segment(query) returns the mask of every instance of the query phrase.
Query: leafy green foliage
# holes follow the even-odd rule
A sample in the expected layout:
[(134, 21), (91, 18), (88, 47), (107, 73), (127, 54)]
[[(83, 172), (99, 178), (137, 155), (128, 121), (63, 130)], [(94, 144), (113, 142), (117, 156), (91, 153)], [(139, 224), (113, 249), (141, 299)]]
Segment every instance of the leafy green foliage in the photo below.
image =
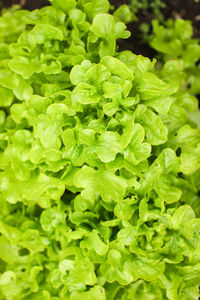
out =
[(200, 279), (200, 218), (199, 200), (200, 164), (200, 131), (188, 115), (197, 109), (197, 99), (182, 88), (182, 78), (179, 71), (183, 63), (175, 60), (168, 61), (159, 73), (154, 67), (156, 61), (134, 54), (129, 51), (117, 52), (116, 39), (130, 36), (119, 16), (108, 15), (109, 5), (107, 0), (96, 1), (88, 0), (70, 1), (52, 0), (52, 5), (36, 11), (4, 11), (0, 21), (1, 28), (8, 28), (11, 20), (13, 25), (9, 31), (1, 31), (0, 60), (0, 107), (0, 206), (0, 298), (8, 300), (53, 300), (158, 299), (198, 299)]
[(200, 66), (199, 62), (200, 56), (200, 40), (192, 37), (193, 33), (191, 22), (180, 19), (174, 20), (170, 20), (166, 21), (164, 25), (160, 25), (158, 21), (156, 20), (153, 21), (153, 31), (152, 35), (150, 39), (150, 45), (160, 53), (161, 59), (165, 62), (172, 60), (176, 60), (179, 65), (179, 68), (182, 73), (181, 76), (184, 85), (190, 85), (190, 92), (195, 95), (200, 93), (200, 87)]

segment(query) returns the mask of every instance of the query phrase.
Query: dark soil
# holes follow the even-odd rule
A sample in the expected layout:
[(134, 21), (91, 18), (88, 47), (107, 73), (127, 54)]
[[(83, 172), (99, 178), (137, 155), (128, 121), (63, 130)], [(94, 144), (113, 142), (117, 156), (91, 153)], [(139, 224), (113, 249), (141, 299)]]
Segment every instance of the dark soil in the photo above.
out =
[[(141, 54), (147, 56), (151, 58), (155, 57), (156, 52), (147, 45), (142, 38), (142, 33), (140, 29), (140, 25), (145, 22), (151, 25), (151, 21), (156, 18), (152, 11), (148, 10), (143, 10), (145, 11), (140, 11), (137, 15), (138, 21), (127, 25), (128, 29), (132, 32), (131, 38), (125, 40), (121, 40), (118, 42), (120, 50), (130, 50), (137, 54)], [(172, 18), (182, 18), (191, 20), (193, 25), (195, 37), (200, 37), (200, 3), (197, 3), (193, 0), (165, 0), (166, 8), (162, 10), (165, 19)], [(49, 4), (49, 0), (0, 0), (0, 7), (8, 7), (14, 4), (20, 4), (24, 10), (25, 9), (32, 10), (37, 9)], [(123, 4), (129, 4), (131, 0), (110, 0), (111, 4), (117, 7)]]
[(2, 7), (8, 7), (14, 4), (20, 4), (24, 10), (25, 9), (32, 10), (42, 8), (42, 7), (50, 4), (48, 0), (0, 0), (1, 6)]

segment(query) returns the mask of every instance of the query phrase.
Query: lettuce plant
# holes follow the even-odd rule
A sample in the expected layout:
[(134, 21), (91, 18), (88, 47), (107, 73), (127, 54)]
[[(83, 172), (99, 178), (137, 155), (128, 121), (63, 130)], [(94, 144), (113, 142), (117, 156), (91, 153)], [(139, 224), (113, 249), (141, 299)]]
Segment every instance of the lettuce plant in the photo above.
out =
[(150, 45), (160, 54), (160, 58), (165, 62), (172, 60), (176, 60), (182, 70), (183, 83), (186, 87), (190, 83), (190, 92), (195, 95), (200, 93), (200, 66), (199, 62), (200, 56), (200, 40), (193, 38), (193, 30), (191, 22), (188, 20), (179, 19), (175, 20), (169, 19), (171, 20), (166, 21), (164, 25), (160, 25), (158, 21), (156, 20), (153, 21), (153, 32), (150, 39)]
[(116, 39), (130, 37), (126, 27), (117, 17), (109, 14), (109, 4), (107, 0), (52, 0), (52, 5), (32, 12), (13, 9), (4, 12), (0, 20), (0, 89), (1, 93), (0, 104), (0, 190), (0, 299), (13, 300), (94, 300), (141, 299), (198, 300), (200, 282), (200, 210), (199, 206), (200, 158), (200, 131), (188, 115), (188, 111), (197, 109), (197, 99), (182, 89), (176, 62), (170, 62), (158, 73), (154, 67), (156, 61), (127, 51), (119, 52), (116, 46)]
[[(169, 19), (164, 25), (160, 25), (158, 21), (156, 20), (153, 21), (153, 31), (152, 35), (148, 39), (151, 47), (158, 51), (158, 60), (160, 64), (165, 65), (173, 65), (177, 67), (171, 69), (171, 76), (176, 80), (180, 81), (181, 85), (181, 89), (183, 89), (193, 96), (200, 93), (200, 66), (199, 62), (200, 56), (200, 40), (193, 38), (193, 31), (192, 26), (190, 21), (181, 19), (173, 20)], [(197, 110), (189, 113), (190, 117), (195, 121), (200, 129), (200, 111)], [(188, 108), (193, 106), (191, 103)]]

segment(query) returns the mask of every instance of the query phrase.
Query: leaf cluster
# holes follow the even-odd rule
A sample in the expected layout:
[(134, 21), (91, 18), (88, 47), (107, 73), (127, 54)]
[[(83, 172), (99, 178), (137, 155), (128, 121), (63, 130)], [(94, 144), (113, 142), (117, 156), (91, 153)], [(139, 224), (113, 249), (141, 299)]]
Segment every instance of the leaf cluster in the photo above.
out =
[(199, 207), (200, 157), (200, 132), (187, 113), (197, 109), (197, 99), (182, 88), (182, 77), (179, 78), (179, 62), (171, 60), (158, 72), (154, 66), (156, 61), (127, 51), (119, 52), (116, 46), (116, 39), (130, 37), (125, 25), (116, 15), (109, 14), (109, 4), (107, 0), (52, 0), (52, 5), (32, 12), (12, 9), (4, 12), (0, 19), (0, 28), (11, 28), (0, 33), (0, 107), (0, 206), (0, 298), (8, 300), (68, 300), (166, 299), (173, 300), (198, 298), (198, 287), (200, 283), (200, 211)]

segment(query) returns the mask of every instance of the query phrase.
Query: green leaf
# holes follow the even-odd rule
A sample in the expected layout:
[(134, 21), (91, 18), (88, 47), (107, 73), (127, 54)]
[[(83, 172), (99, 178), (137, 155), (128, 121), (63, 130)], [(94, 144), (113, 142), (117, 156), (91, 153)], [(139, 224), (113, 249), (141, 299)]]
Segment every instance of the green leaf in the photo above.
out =
[[(27, 79), (31, 77), (36, 71), (37, 73), (37, 64), (33, 61), (21, 56), (14, 56), (9, 62), (9, 66), (11, 70), (20, 75), (25, 79)], [(15, 85), (15, 89), (17, 86), (18, 85)]]
[(6, 107), (11, 105), (13, 101), (13, 95), (12, 91), (11, 91), (8, 89), (0, 86), (0, 96), (1, 94), (0, 103), (0, 107)]
[(98, 14), (104, 13), (108, 13), (109, 7), (110, 9), (110, 5), (108, 1), (109, 0), (83, 0), (83, 8), (86, 14), (89, 18), (91, 20)]
[(181, 148), (181, 153), (180, 157), (181, 165), (181, 171), (185, 174), (191, 174), (195, 172), (200, 166), (200, 156), (199, 152), (200, 146), (200, 133), (198, 129), (194, 129), (189, 126), (190, 125), (186, 125), (179, 129), (177, 136), (174, 139), (176, 142)]
[(89, 291), (83, 292), (73, 292), (70, 298), (70, 300), (94, 300), (92, 299), (99, 300), (106, 300), (106, 297), (104, 288), (100, 286), (96, 286), (92, 288), (91, 287)]
[(165, 269), (165, 264), (162, 262), (157, 261), (155, 260), (149, 259), (145, 257), (134, 257), (132, 263), (132, 270), (134, 278), (141, 278), (145, 280), (146, 281), (153, 281), (157, 279), (163, 273)]
[(29, 229), (22, 235), (22, 241), (19, 242), (19, 243), (22, 247), (26, 248), (31, 252), (43, 252), (46, 247), (45, 243), (45, 239), (42, 239), (42, 238), (37, 230)]
[(33, 89), (29, 81), (25, 80), (21, 77), (17, 79), (19, 79), (19, 81), (17, 87), (15, 87), (14, 92), (15, 96), (20, 100), (29, 100), (33, 94)]
[(15, 74), (9, 70), (0, 70), (0, 84), (4, 87), (9, 89), (13, 89), (17, 87), (18, 83), (18, 80), (16, 74)]
[(30, 33), (34, 38), (37, 44), (42, 44), (45, 42), (49, 40), (57, 40), (62, 41), (64, 37), (62, 32), (60, 29), (50, 25), (46, 24), (36, 24), (32, 31)]
[(163, 299), (161, 287), (155, 283), (147, 283), (143, 280), (139, 279), (141, 280), (135, 281), (137, 282), (132, 283), (130, 288), (128, 291), (128, 295), (129, 299), (133, 298), (133, 299), (135, 298), (139, 300), (142, 300), (145, 296), (147, 300), (150, 300), (154, 298), (161, 299)]
[(63, 223), (65, 219), (65, 215), (57, 209), (55, 208), (46, 208), (42, 213), (40, 217), (40, 222), (42, 227), (44, 231), (51, 231), (58, 226), (58, 225)]
[(164, 115), (168, 113), (170, 109), (170, 107), (173, 101), (173, 98), (169, 96), (165, 96), (167, 97), (156, 98), (151, 100), (147, 100), (146, 99), (145, 104), (154, 108), (159, 114), (163, 114)]
[(110, 35), (114, 34), (114, 30), (115, 22), (113, 16), (108, 14), (104, 14), (100, 13), (102, 14), (97, 14), (94, 18), (93, 23), (91, 27), (91, 29), (97, 37), (99, 37), (108, 40)]
[(95, 145), (96, 137), (95, 138), (96, 132), (94, 130), (88, 129), (84, 129), (79, 132), (79, 141), (82, 145), (82, 143), (87, 145), (89, 146), (93, 146)]
[(77, 85), (81, 82), (86, 80), (84, 80), (85, 76), (85, 73), (89, 70), (92, 65), (90, 61), (86, 60), (85, 60), (80, 64), (82, 65), (77, 65), (73, 67), (70, 73), (70, 79), (72, 83), (72, 84)]
[(99, 158), (105, 163), (112, 161), (115, 159), (116, 154), (120, 152), (121, 150), (120, 142), (120, 138), (119, 134), (115, 132), (108, 131), (104, 133), (99, 136), (96, 147), (96, 152)]
[(88, 69), (85, 75), (85, 80), (88, 81), (99, 88), (102, 83), (103, 82), (107, 82), (111, 75), (107, 68), (104, 65), (100, 64), (96, 64), (92, 66), (91, 67), (89, 70)]
[(184, 205), (180, 207), (175, 211), (175, 212), (172, 219), (173, 224), (174, 228), (178, 228), (182, 229), (182, 227), (184, 227), (186, 223), (195, 218), (195, 215), (192, 209), (189, 205)]
[(67, 128), (69, 129), (64, 130), (62, 134), (62, 138), (63, 142), (68, 149), (72, 147), (76, 142), (74, 133), (73, 129)]
[(0, 236), (0, 256), (1, 260), (2, 260), (8, 263), (8, 264), (12, 264), (16, 262), (17, 262), (18, 258), (18, 250), (16, 244), (15, 246), (11, 245), (9, 240), (4, 236)]
[(124, 156), (127, 160), (135, 165), (136, 165), (150, 156), (151, 151), (151, 147), (150, 144), (146, 143), (143, 143), (145, 132), (142, 126), (136, 123), (133, 127), (131, 141), (129, 145), (124, 151)]
[(130, 119), (127, 123), (125, 129), (124, 127), (123, 133), (121, 137), (121, 144), (122, 148), (124, 148), (128, 146), (132, 139), (134, 135), (135, 131), (135, 127), (134, 122), (135, 122), (134, 118), (135, 117), (131, 118)]
[(123, 4), (117, 8), (118, 9), (114, 11), (114, 16), (122, 22), (126, 24), (137, 20), (137, 18), (131, 10), (129, 6), (125, 4)]
[(98, 103), (100, 99), (100, 95), (97, 92), (95, 87), (89, 84), (85, 83), (79, 83), (75, 88), (72, 93), (72, 100), (76, 102), (78, 102), (85, 105), (88, 104), (94, 103)]
[(169, 85), (157, 77), (155, 74), (148, 72), (143, 73), (138, 71), (136, 74), (135, 78), (137, 85), (136, 89), (141, 95), (143, 100), (146, 100), (157, 97), (161, 97), (170, 95), (175, 92), (173, 91), (171, 91)]
[(72, 9), (76, 7), (76, 0), (72, 0), (63, 2), (62, 0), (50, 0), (51, 3), (55, 6), (67, 13), (68, 12)]
[[(82, 194), (84, 198), (88, 199), (93, 200), (99, 195), (101, 196), (104, 201), (108, 202), (112, 200), (117, 201), (117, 202), (122, 200), (125, 194), (126, 189), (127, 185), (126, 181), (122, 178), (115, 175), (110, 171), (106, 170), (102, 170), (96, 171), (90, 167), (84, 166), (75, 174), (74, 178), (74, 182), (75, 186), (80, 187), (84, 189), (81, 194)], [(104, 178), (104, 182), (102, 182), (101, 178)]]
[(172, 203), (176, 202), (180, 199), (182, 192), (180, 189), (170, 184), (170, 181), (165, 177), (161, 176), (156, 182), (154, 185), (155, 190), (157, 194), (158, 194), (161, 199), (167, 203)]
[(42, 145), (46, 148), (52, 148), (59, 149), (61, 144), (59, 137), (58, 138), (59, 133), (61, 134), (60, 124), (55, 122), (54, 124), (51, 119), (47, 115), (43, 115), (41, 114), (38, 119), (38, 122), (36, 126), (35, 127), (35, 136), (39, 138)]
[(106, 254), (108, 251), (108, 245), (107, 245), (101, 241), (97, 232), (95, 231), (90, 232), (92, 233), (87, 234), (85, 238), (81, 241), (80, 246), (82, 248), (93, 249), (97, 254), (103, 256), (101, 255), (106, 255)]
[[(48, 203), (52, 199), (57, 200), (61, 197), (64, 192), (64, 183), (60, 180), (56, 178), (49, 177), (41, 172), (38, 176), (34, 176), (30, 179), (26, 181), (20, 181), (16, 179), (10, 171), (8, 174), (1, 174), (0, 179), (0, 186), (3, 187), (2, 192), (3, 197), (5, 197), (7, 202), (14, 203), (24, 201), (30, 203), (37, 203), (42, 206), (46, 207), (46, 203)], [(13, 188), (16, 187), (18, 188)]]
[(114, 101), (107, 103), (103, 105), (103, 109), (104, 113), (108, 116), (112, 116), (116, 113), (119, 108), (119, 104), (117, 100), (115, 101)]
[(132, 81), (134, 77), (134, 76), (131, 70), (122, 62), (116, 58), (109, 56), (105, 56), (101, 59), (101, 63), (106, 66), (106, 67), (111, 73), (120, 77), (120, 78)]
[(122, 220), (127, 220), (131, 219), (131, 218), (134, 213), (136, 209), (137, 211), (137, 206), (135, 205), (133, 205), (134, 200), (132, 199), (124, 199), (124, 200), (116, 205), (114, 209), (114, 212), (117, 217)]
[(141, 116), (139, 119), (143, 126), (144, 126), (145, 132), (148, 142), (152, 145), (157, 145), (165, 143), (167, 140), (168, 131), (166, 127), (163, 123), (160, 117), (156, 115), (156, 114), (149, 110), (146, 110)]

